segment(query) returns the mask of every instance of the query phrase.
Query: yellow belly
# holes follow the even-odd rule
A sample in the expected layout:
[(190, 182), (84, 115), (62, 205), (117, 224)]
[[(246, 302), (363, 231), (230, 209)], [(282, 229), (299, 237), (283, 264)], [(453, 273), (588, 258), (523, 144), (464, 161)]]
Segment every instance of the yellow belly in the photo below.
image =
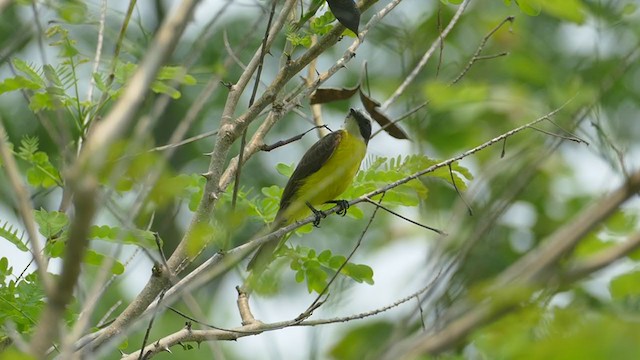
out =
[(356, 138), (345, 131), (339, 144), (332, 155), (320, 170), (308, 177), (305, 182), (296, 192), (295, 201), (290, 205), (285, 213), (285, 217), (288, 223), (299, 220), (311, 215), (311, 212), (306, 205), (307, 202), (314, 206), (318, 206), (328, 201), (335, 200), (350, 186), (357, 172), (366, 153), (366, 145), (360, 138)]

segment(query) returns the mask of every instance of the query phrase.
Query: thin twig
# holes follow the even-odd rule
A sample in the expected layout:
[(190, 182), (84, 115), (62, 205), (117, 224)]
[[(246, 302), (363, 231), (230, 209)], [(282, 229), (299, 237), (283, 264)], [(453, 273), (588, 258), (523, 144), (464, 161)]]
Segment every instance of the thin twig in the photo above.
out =
[[(351, 259), (361, 244), (363, 239), (374, 219), (377, 214), (379, 207), (376, 207), (373, 212), (369, 218), (369, 220), (360, 235), (355, 245), (352, 250), (346, 258), (344, 262), (336, 269), (335, 273), (331, 278), (323, 289), (318, 295), (308, 308), (296, 318), (297, 321), (301, 321), (310, 317), (315, 309), (317, 309), (321, 302), (322, 297), (326, 294), (329, 288), (332, 284), (337, 278), (340, 274), (342, 270)], [(384, 197), (384, 192), (377, 203), (381, 203)]]
[[(98, 73), (103, 47), (105, 23), (107, 8), (107, 0), (102, 0), (101, 5), (100, 17), (98, 31), (98, 36), (95, 55), (94, 58), (92, 70), (92, 75)], [(90, 76), (90, 80), (87, 92), (86, 100), (93, 103), (93, 92), (95, 88), (95, 81), (94, 76)], [(88, 113), (81, 119), (83, 132), (85, 131), (90, 120), (90, 112), (86, 112)], [(82, 147), (82, 143), (84, 139), (84, 136), (79, 136), (78, 138), (77, 151), (78, 155)]]
[[(271, 26), (275, 12), (277, 0), (272, 0), (272, 5), (262, 43), (259, 64), (256, 71), (254, 84), (251, 95), (249, 100), (248, 107), (252, 106), (254, 102), (260, 82), (264, 61), (267, 50), (267, 40), (271, 30)], [(241, 176), (242, 166), (239, 166), (235, 174), (235, 179), (232, 196), (231, 207), (232, 211), (235, 211)], [(245, 128), (242, 134), (238, 159), (239, 164), (243, 164), (244, 151), (246, 146), (247, 128)]]
[[(211, 340), (222, 341), (236, 340), (241, 337), (249, 336), (259, 334), (263, 332), (279, 330), (285, 328), (295, 326), (314, 326), (326, 324), (331, 324), (363, 319), (369, 317), (382, 313), (397, 307), (424, 293), (432, 288), (438, 278), (439, 273), (429, 284), (415, 292), (390, 304), (380, 308), (373, 310), (348, 316), (299, 322), (295, 319), (286, 321), (266, 324), (255, 322), (233, 329), (224, 329), (204, 330), (193, 330), (186, 328), (156, 341), (152, 345), (148, 345), (144, 353), (150, 355), (166, 350), (172, 346), (185, 342), (199, 342)], [(135, 354), (123, 355), (123, 360), (135, 359)]]
[(409, 75), (405, 78), (403, 82), (389, 98), (381, 105), (381, 111), (385, 112), (392, 104), (396, 102), (401, 95), (405, 92), (408, 87), (415, 79), (422, 70), (435, 51), (440, 45), (459, 20), (471, 0), (465, 0), (459, 5), (458, 9), (445, 29), (438, 35), (438, 39), (432, 43), (432, 44)]
[(290, 143), (300, 140), (303, 136), (312, 131), (316, 129), (323, 128), (328, 129), (326, 130), (331, 131), (327, 125), (317, 125), (306, 131), (302, 133), (287, 139), (278, 141), (270, 145), (263, 144), (260, 149), (260, 150), (264, 151), (269, 152), (275, 149), (289, 144)]
[[(138, 360), (142, 360), (143, 358), (144, 353), (144, 349), (148, 340), (150, 332), (157, 314), (157, 310), (150, 320), (143, 339), (142, 344), (138, 358)], [(158, 301), (158, 303), (161, 303), (163, 298), (165, 294), (165, 291), (162, 291), (159, 296)]]
[(390, 126), (394, 125), (408, 118), (415, 113), (421, 109), (427, 106), (429, 102), (427, 101), (416, 106), (400, 116), (398, 118), (376, 130), (371, 136), (371, 138), (375, 137), (377, 135), (381, 132), (383, 131)]
[(423, 228), (437, 233), (440, 235), (446, 236), (447, 235), (444, 231), (425, 225), (418, 222), (410, 219), (384, 206), (379, 202), (377, 203), (366, 197), (365, 201), (374, 205), (378, 208), (380, 208), (391, 214), (404, 220), (408, 222)]
[(484, 56), (480, 56), (487, 42), (504, 24), (508, 22), (512, 23), (516, 18), (513, 16), (508, 16), (503, 20), (487, 34), (484, 36), (474, 54), (470, 60), (465, 67), (458, 76), (454, 79), (452, 83), (455, 84), (466, 75), (476, 61), (483, 60), (492, 59), (498, 57), (505, 56), (509, 53), (504, 52), (496, 55)]
[(452, 163), (449, 163), (448, 166), (449, 171), (451, 180), (451, 182), (458, 196), (462, 201), (465, 205), (467, 207), (469, 216), (473, 216), (473, 211), (471, 207), (466, 201), (462, 195), (456, 184), (454, 176), (452, 167)]
[[(190, 291), (201, 286), (225, 272), (264, 243), (269, 242), (281, 237), (290, 232), (315, 220), (314, 215), (267, 234), (261, 234), (250, 241), (227, 251), (223, 254), (217, 254), (210, 258), (168, 290), (165, 296), (165, 302), (171, 304), (181, 293)], [(443, 161), (395, 182), (353, 200), (348, 204), (354, 205), (374, 196), (441, 168), (488, 147), (527, 128), (531, 125), (544, 120), (560, 111), (564, 105), (529, 123), (516, 128), (478, 146), (448, 160)], [(143, 320), (157, 306), (154, 302), (138, 317)], [(337, 211), (338, 206), (324, 211), (327, 215)]]
[(571, 135), (569, 136), (558, 134), (548, 131), (532, 126), (531, 125), (531, 129), (535, 130), (542, 133), (550, 136), (559, 138), (565, 140), (572, 141), (578, 143), (584, 143), (588, 145), (589, 144), (581, 139)]

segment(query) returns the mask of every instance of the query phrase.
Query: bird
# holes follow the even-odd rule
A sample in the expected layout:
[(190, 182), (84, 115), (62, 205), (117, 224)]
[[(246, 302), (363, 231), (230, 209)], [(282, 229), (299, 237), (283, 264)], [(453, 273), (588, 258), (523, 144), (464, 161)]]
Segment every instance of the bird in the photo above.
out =
[[(348, 206), (348, 200), (336, 200), (351, 184), (366, 154), (367, 147), (371, 134), (371, 119), (361, 111), (352, 108), (345, 119), (343, 128), (339, 130), (328, 134), (316, 142), (303, 156), (286, 184), (280, 201), (279, 208), (274, 220), (269, 227), (272, 231), (307, 217), (313, 213), (316, 217), (313, 225), (318, 226), (320, 219), (326, 215), (314, 207), (328, 203), (334, 203), (340, 207), (338, 214), (345, 216)], [(272, 260), (275, 252), (287, 239), (283, 237), (263, 244), (248, 263), (247, 270), (255, 273), (264, 270)]]
[(358, 30), (360, 19), (360, 12), (357, 6), (353, 0), (327, 0), (330, 9), (335, 18), (344, 26), (353, 32), (358, 37)]

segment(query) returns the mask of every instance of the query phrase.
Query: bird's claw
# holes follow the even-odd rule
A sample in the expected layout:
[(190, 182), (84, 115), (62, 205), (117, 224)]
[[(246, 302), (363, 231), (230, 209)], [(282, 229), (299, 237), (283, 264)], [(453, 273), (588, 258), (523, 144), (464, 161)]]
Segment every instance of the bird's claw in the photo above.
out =
[(315, 209), (311, 204), (307, 202), (307, 204), (306, 204), (313, 213), (315, 217), (314, 221), (312, 223), (314, 227), (319, 228), (319, 223), (320, 225), (321, 220), (327, 216), (323, 211)]
[(339, 215), (344, 216), (347, 214), (347, 211), (350, 206), (349, 202), (346, 200), (332, 200), (325, 203), (329, 203), (336, 204), (339, 209), (335, 212)]
[(339, 215), (344, 216), (347, 214), (347, 210), (349, 209), (350, 205), (348, 201), (346, 200), (338, 200), (337, 199), (336, 204), (339, 208), (336, 213)]
[(319, 228), (319, 223), (320, 225), (321, 220), (327, 216), (324, 212), (320, 210), (312, 209), (312, 210), (314, 214), (315, 218), (312, 224), (313, 224), (314, 227)]

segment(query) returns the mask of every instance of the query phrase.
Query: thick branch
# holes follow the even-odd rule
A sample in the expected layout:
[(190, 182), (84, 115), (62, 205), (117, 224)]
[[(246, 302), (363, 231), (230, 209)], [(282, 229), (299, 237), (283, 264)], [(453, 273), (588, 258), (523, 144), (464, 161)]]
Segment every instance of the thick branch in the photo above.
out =
[(95, 213), (97, 200), (94, 195), (98, 186), (97, 178), (85, 178), (82, 184), (74, 185), (75, 192), (74, 201), (75, 215), (71, 224), (68, 239), (65, 245), (65, 254), (61, 274), (55, 288), (48, 298), (46, 307), (40, 319), (31, 344), (31, 352), (37, 358), (43, 358), (49, 346), (57, 341), (59, 335), (60, 323), (67, 306), (73, 298), (73, 293), (80, 271), (86, 249), (88, 245), (89, 225)]
[[(91, 173), (89, 167), (94, 169), (100, 166), (104, 160), (107, 153), (106, 148), (123, 135), (124, 130), (132, 120), (137, 110), (140, 106), (149, 87), (155, 79), (157, 73), (174, 49), (193, 13), (198, 0), (184, 0), (163, 23), (138, 69), (129, 82), (120, 99), (105, 119), (95, 125), (71, 174), (71, 178), (80, 178)], [(97, 338), (94, 346), (98, 346), (111, 336), (118, 332), (122, 325), (136, 315), (126, 312), (116, 320), (101, 337)], [(147, 286), (154, 286), (154, 293), (149, 302), (157, 295), (165, 283), (148, 282)], [(84, 226), (91, 225), (89, 220)], [(126, 309), (131, 310), (131, 306)]]
[(517, 279), (533, 282), (548, 274), (559, 260), (573, 249), (578, 243), (585, 236), (620, 207), (620, 205), (640, 191), (640, 171), (631, 175), (621, 187), (588, 208), (572, 221), (559, 229), (543, 241), (537, 249), (528, 253), (502, 273), (495, 285), (499, 287), (507, 285)]
[[(640, 191), (640, 170), (630, 176), (622, 186), (579, 214), (574, 221), (559, 229), (541, 243), (539, 247), (526, 255), (496, 278), (490, 289), (495, 296), (486, 295), (487, 301), (469, 306), (466, 313), (437, 332), (424, 335), (405, 345), (401, 355), (397, 353), (389, 355), (411, 358), (417, 357), (421, 354), (436, 354), (454, 345), (480, 326), (506, 313), (521, 304), (527, 292), (511, 298), (500, 297), (500, 293), (506, 286), (516, 289), (532, 291), (546, 282), (554, 280), (553, 269), (559, 260), (570, 251), (586, 235), (615, 211), (625, 201)], [(640, 236), (636, 234), (625, 243), (613, 249), (604, 251), (589, 262), (584, 263), (568, 273), (576, 280), (609, 264), (614, 260), (638, 246)]]

